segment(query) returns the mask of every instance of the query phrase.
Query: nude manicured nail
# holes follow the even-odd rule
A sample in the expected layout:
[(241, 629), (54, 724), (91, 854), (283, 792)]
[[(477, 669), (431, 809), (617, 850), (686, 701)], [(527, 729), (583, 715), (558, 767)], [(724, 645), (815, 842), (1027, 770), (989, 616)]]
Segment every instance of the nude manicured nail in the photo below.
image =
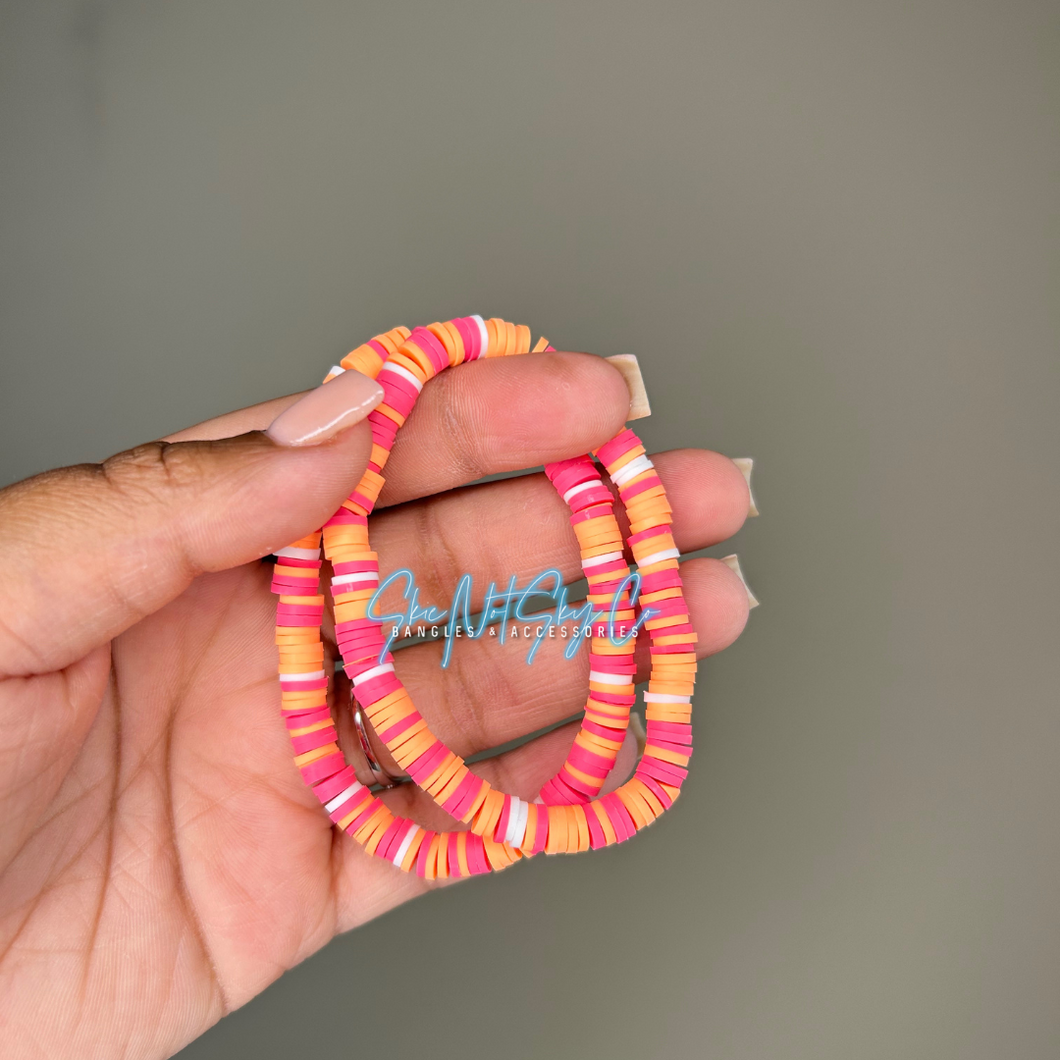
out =
[(741, 471), (746, 482), (749, 494), (749, 503), (748, 516), (753, 517), (758, 516), (760, 513), (757, 507), (753, 493), (751, 481), (754, 463), (753, 458), (734, 458), (733, 461)]
[(383, 387), (371, 377), (349, 369), (305, 395), (286, 409), (273, 421), (265, 432), (276, 445), (287, 447), (313, 446), (323, 443), (341, 431), (361, 421), (383, 400)]
[(636, 355), (621, 354), (604, 358), (622, 374), (630, 394), (630, 409), (627, 417), (627, 421), (633, 420), (650, 416), (651, 411), (642, 376)]
[(740, 579), (746, 592), (750, 610), (760, 605), (760, 602), (753, 593), (750, 588), (742, 571), (737, 554), (733, 554), (722, 558), (722, 562), (726, 564)]

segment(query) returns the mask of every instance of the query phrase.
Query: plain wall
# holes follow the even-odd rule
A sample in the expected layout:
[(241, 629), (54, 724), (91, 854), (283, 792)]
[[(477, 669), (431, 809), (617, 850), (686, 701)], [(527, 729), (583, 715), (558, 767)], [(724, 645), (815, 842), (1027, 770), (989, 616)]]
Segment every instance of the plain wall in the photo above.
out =
[[(1060, 15), (1055, 4), (1028, 1), (883, 3), (845, 0), (600, 3), (82, 2), (7, 0), (0, 8), (0, 483), (61, 463), (92, 460), (223, 411), (314, 384), (332, 361), (377, 330), (475, 312), (526, 322), (564, 348), (639, 355), (655, 412), (642, 431), (651, 447), (702, 446), (754, 459), (761, 516), (713, 555), (736, 549), (762, 602), (738, 645), (704, 665), (697, 700), (697, 753), (681, 804), (635, 842), (600, 854), (534, 862), (421, 899), (334, 943), (184, 1051), (188, 1060), (325, 1056), (848, 1060), (1050, 1058), (1060, 1055), (1060, 750), (1058, 589), (1060, 353), (1057, 300)], [(423, 955), (444, 952), (457, 974)]]

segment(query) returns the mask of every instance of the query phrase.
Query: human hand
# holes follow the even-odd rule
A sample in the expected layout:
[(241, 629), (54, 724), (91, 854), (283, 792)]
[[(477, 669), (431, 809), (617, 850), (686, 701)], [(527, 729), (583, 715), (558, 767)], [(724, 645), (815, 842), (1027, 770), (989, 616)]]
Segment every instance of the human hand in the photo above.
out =
[[(0, 541), (6, 574), (0, 585), (0, 1033), (11, 1056), (168, 1056), (330, 939), (433, 886), (370, 856), (332, 825), (298, 774), (279, 713), (269, 569), (260, 558), (321, 525), (356, 485), (366, 466), (371, 437), (363, 421), (316, 445), (280, 446), (261, 432), (297, 395), (236, 412), (97, 464), (55, 470), (0, 491)], [(569, 582), (582, 576), (568, 509), (542, 474), (467, 487), (475, 479), (585, 453), (620, 431), (630, 405), (622, 376), (600, 358), (570, 352), (471, 362), (430, 382), (394, 446), (371, 531), (382, 569), (412, 568), (426, 601), (445, 607), (462, 573), (474, 574), (474, 612), (487, 585), (557, 567)], [(568, 718), (583, 706), (588, 668), (585, 652), (564, 661), (561, 646), (544, 648), (529, 667), (524, 643), (463, 639), (443, 670), (439, 643), (399, 651), (396, 670), (434, 731), (460, 755), (471, 755)], [(720, 454), (686, 448), (652, 456), (673, 507), (675, 542), (685, 553), (724, 540), (739, 528), (748, 510), (748, 490), (738, 467)], [(700, 558), (683, 562), (682, 576), (702, 658), (732, 643), (746, 622), (748, 598), (741, 580), (720, 561)], [(497, 788), (531, 799), (562, 762), (574, 733), (569, 726), (474, 767)], [(429, 822), (441, 811), (409, 785), (384, 796), (395, 812)], [(349, 718), (332, 689), (342, 744), (350, 745)], [(634, 751), (626, 746), (614, 773), (619, 781), (631, 770)], [(639, 681), (647, 678), (647, 656), (639, 653)]]

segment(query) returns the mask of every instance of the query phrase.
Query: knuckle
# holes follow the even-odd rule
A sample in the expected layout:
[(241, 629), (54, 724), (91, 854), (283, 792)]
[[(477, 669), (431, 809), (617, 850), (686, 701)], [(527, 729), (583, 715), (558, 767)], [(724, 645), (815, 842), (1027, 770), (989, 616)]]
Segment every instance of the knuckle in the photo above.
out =
[(201, 464), (189, 446), (158, 441), (143, 444), (109, 459), (102, 464), (102, 475), (114, 491), (131, 500), (158, 499), (164, 494), (176, 490), (181, 491), (201, 482), (202, 474)]

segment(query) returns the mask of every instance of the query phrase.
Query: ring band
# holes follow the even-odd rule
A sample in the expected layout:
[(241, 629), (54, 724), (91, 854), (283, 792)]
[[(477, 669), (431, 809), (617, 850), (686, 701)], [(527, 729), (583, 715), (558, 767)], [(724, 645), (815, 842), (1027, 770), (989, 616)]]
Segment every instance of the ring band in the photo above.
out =
[[(365, 774), (357, 776), (359, 780), (367, 786), (383, 789), (391, 789), (405, 782), (409, 779), (407, 774), (392, 774), (378, 762), (372, 749), (368, 731), (369, 723), (355, 697), (351, 687), (351, 703), (354, 727), (358, 738), (358, 748), (364, 760)], [(355, 769), (356, 774), (361, 770)]]

